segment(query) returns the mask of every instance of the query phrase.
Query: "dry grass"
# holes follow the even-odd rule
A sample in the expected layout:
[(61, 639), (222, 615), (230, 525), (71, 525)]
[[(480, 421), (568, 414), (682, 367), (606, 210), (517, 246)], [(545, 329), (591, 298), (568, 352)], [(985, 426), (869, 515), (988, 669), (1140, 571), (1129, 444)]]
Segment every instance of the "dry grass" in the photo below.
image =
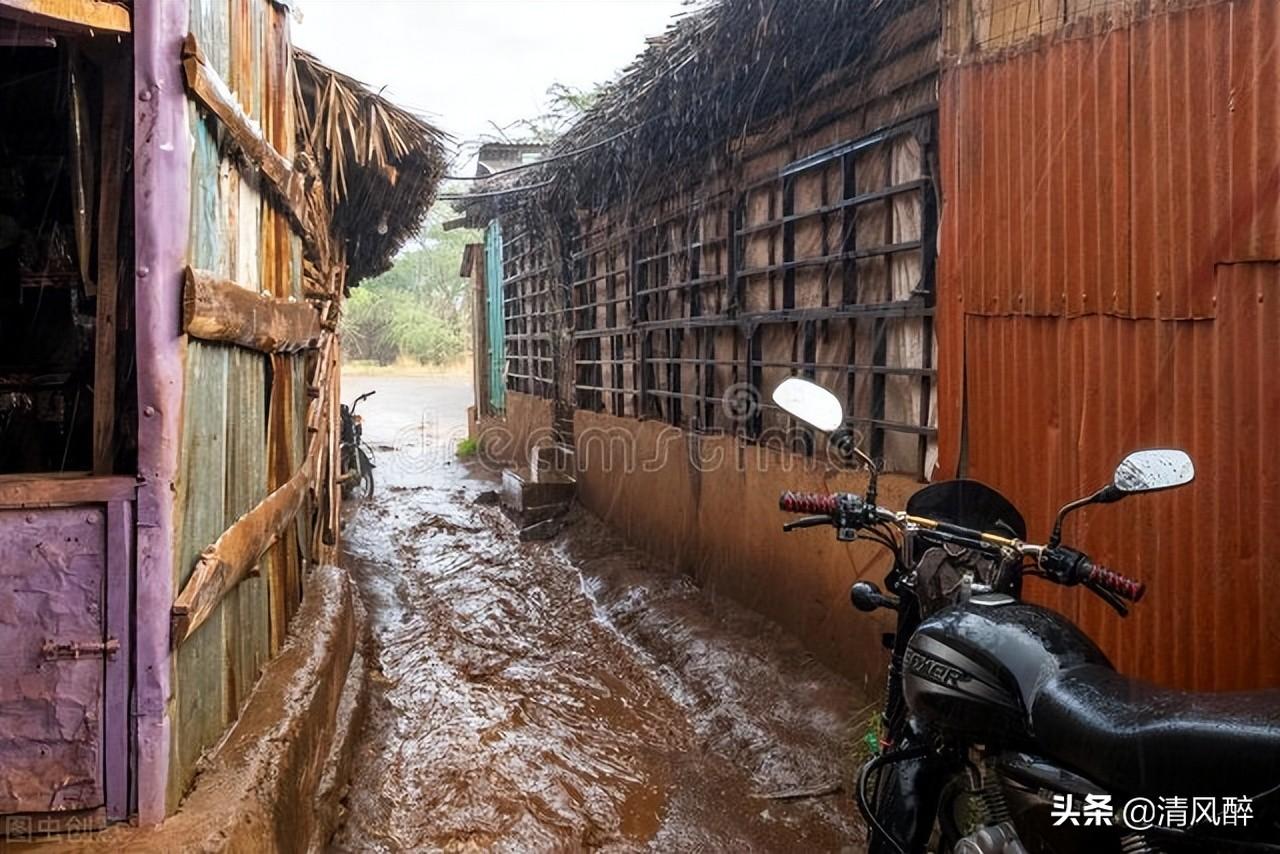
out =
[(711, 0), (680, 16), (662, 36), (649, 39), (649, 46), (597, 100), (579, 121), (549, 147), (544, 164), (480, 182), (474, 189), (478, 194), (520, 186), (538, 186), (536, 190), (479, 198), (461, 203), (472, 223), (484, 224), (490, 217), (522, 207), (541, 207), (552, 211), (601, 210), (621, 202), (632, 206), (684, 179), (696, 184), (710, 155), (728, 158), (755, 125), (793, 106), (836, 73), (853, 75), (894, 55), (915, 37), (899, 25), (906, 12), (929, 6), (919, 0)]

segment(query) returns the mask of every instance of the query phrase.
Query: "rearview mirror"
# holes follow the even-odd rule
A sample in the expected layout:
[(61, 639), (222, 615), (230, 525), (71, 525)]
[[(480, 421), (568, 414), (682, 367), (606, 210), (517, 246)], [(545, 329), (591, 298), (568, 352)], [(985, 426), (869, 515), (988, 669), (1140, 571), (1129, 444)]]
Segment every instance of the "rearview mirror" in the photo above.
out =
[(778, 385), (773, 392), (772, 399), (782, 409), (794, 417), (821, 431), (830, 432), (840, 427), (844, 419), (843, 407), (838, 398), (828, 390), (810, 381), (796, 377), (790, 377)]
[(1124, 458), (1115, 470), (1112, 485), (1118, 491), (1126, 494), (1156, 491), (1187, 484), (1195, 478), (1194, 462), (1186, 452), (1173, 449), (1153, 449), (1133, 452)]
[(1186, 452), (1174, 449), (1153, 449), (1133, 452), (1126, 456), (1115, 470), (1112, 483), (1083, 498), (1068, 503), (1059, 510), (1048, 545), (1055, 548), (1060, 541), (1063, 522), (1069, 513), (1087, 505), (1113, 503), (1131, 494), (1157, 491), (1183, 485), (1193, 480), (1195, 474), (1193, 461)]

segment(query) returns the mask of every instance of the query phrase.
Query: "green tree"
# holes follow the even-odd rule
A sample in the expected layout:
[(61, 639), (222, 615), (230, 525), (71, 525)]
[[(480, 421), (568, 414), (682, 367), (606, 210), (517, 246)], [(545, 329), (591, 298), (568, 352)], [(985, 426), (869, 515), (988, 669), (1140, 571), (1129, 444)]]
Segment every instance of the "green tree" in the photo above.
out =
[(564, 133), (577, 122), (579, 118), (597, 102), (603, 89), (599, 84), (587, 90), (556, 81), (546, 91), (547, 100), (543, 113), (530, 119), (524, 119), (516, 122), (514, 127), (523, 131), (522, 137), (536, 143), (549, 144)]
[(402, 249), (391, 269), (354, 289), (344, 314), (344, 344), (348, 358), (388, 364), (401, 357), (427, 364), (443, 364), (459, 358), (470, 346), (470, 316), (469, 281), (458, 274), (464, 246), (482, 239), (480, 231), (461, 229), (445, 231), (443, 223), (457, 215), (448, 204), (436, 204), (428, 214), (422, 230)]
[(550, 144), (566, 132), (581, 118), (583, 114), (597, 103), (609, 84), (597, 84), (589, 88), (582, 88), (558, 82), (547, 88), (542, 112), (532, 117), (517, 120), (507, 125), (499, 125), (495, 122), (489, 122), (495, 133), (482, 134), (476, 139), (465, 144), (478, 146), (488, 142)]

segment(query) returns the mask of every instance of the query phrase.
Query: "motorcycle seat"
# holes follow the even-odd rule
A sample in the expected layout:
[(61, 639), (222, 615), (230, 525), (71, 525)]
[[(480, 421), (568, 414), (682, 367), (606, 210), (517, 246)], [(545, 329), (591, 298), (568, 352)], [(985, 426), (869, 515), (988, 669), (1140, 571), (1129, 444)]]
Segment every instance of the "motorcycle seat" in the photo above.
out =
[(1194, 693), (1164, 688), (1125, 676), (1104, 665), (1086, 664), (1059, 671), (1036, 692), (1030, 714), (1036, 741), (1050, 756), (1114, 792), (1131, 796), (1246, 796), (1256, 798), (1280, 786), (1280, 690), (1228, 693)]

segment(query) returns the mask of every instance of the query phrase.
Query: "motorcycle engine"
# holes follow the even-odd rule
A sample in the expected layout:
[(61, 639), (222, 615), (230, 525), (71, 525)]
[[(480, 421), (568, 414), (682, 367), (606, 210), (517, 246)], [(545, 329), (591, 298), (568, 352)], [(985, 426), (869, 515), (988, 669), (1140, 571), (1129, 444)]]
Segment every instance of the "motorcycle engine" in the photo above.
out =
[(983, 827), (957, 841), (952, 850), (956, 854), (1026, 854), (1026, 850), (1020, 841), (1012, 825), (1008, 821)]
[(1019, 559), (1002, 560), (998, 557), (961, 546), (929, 542), (925, 537), (918, 535), (912, 545), (912, 552), (919, 555), (914, 561), (916, 576), (915, 591), (924, 617), (944, 607), (968, 600), (973, 584), (984, 585), (993, 590), (1001, 590), (1002, 579), (1018, 577), (1011, 565)]

